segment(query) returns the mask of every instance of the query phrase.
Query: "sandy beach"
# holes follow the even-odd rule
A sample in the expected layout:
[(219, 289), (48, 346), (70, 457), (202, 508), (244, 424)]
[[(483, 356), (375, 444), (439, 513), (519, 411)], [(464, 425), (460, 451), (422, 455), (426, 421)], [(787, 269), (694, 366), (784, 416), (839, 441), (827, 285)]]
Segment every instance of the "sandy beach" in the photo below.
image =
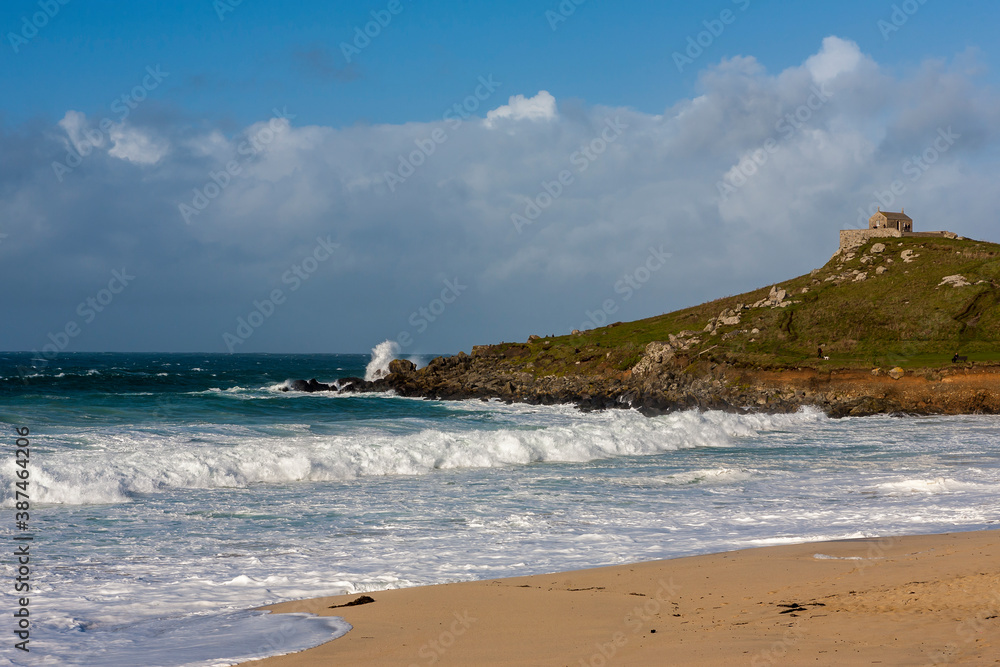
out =
[(275, 612), (306, 612), (343, 617), (355, 627), (344, 637), (304, 652), (248, 663), (258, 667), (305, 665), (551, 665), (555, 666), (652, 665), (871, 665), (1000, 664), (1000, 532), (984, 531), (798, 544), (552, 574), (385, 591), (371, 594), (374, 603), (331, 608), (359, 598), (355, 595), (289, 602), (267, 607)]

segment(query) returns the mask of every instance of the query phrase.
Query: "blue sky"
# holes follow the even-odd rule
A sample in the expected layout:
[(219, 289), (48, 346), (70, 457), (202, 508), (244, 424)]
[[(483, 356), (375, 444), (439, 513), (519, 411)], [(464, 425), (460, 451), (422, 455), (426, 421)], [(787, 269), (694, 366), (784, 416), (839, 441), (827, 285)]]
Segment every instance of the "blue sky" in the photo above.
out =
[[(750, 0), (682, 3), (585, 1), (553, 31), (545, 12), (558, 12), (559, 2), (516, 1), (501, 3), (449, 2), (426, 3), (400, 0), (402, 10), (354, 60), (355, 68), (338, 80), (333, 72), (348, 67), (338, 45), (352, 42), (354, 30), (372, 20), (370, 12), (385, 11), (389, 2), (316, 2), (282, 3), (247, 0), (220, 15), (213, 2), (130, 3), (72, 0), (17, 54), (4, 49), (2, 77), (6, 117), (15, 124), (40, 115), (57, 120), (70, 108), (104, 114), (111, 99), (132, 87), (146, 65), (160, 64), (172, 77), (155, 100), (177, 113), (211, 122), (252, 123), (278, 103), (299, 110), (299, 123), (335, 126), (433, 120), (480, 75), (493, 73), (509, 90), (526, 94), (546, 89), (558, 98), (656, 113), (696, 90), (698, 72), (711, 62), (738, 55), (751, 55), (773, 72), (801, 63), (828, 34), (851, 39), (883, 66), (905, 71), (930, 58), (950, 59), (967, 49), (976, 49), (986, 64), (1000, 56), (993, 34), (1000, 21), (1000, 6), (985, 0), (954, 5), (929, 0), (886, 40), (877, 21), (891, 21), (894, 5), (855, 1), (832, 3), (797, 3)], [(671, 56), (727, 8), (738, 16), (687, 71), (679, 73)], [(13, 0), (0, 7), (0, 25), (5, 33), (17, 32), (23, 18), (40, 10), (37, 2)]]
[[(440, 2), (268, 3), (261, 0), (146, 3), (11, 0), (0, 6), (0, 265), (6, 310), (19, 316), (0, 330), (0, 349), (209, 351), (360, 352), (387, 338), (405, 341), (403, 353), (453, 352), (476, 343), (563, 332), (600, 319), (636, 319), (779, 281), (823, 264), (835, 248), (837, 229), (852, 226), (895, 180), (906, 186), (901, 201), (925, 229), (965, 225), (959, 232), (995, 241), (996, 222), (998, 5), (990, 2), (784, 3), (747, 0), (708, 2)], [(546, 202), (563, 172), (572, 180), (525, 226), (531, 202)], [(934, 163), (907, 170), (907, 160), (935, 147)], [(373, 36), (345, 57), (344, 49), (367, 25)], [(445, 111), (465, 101), (475, 109), (459, 122)], [(671, 256), (647, 276), (647, 259)], [(112, 284), (114, 270), (136, 278)], [(406, 165), (421, 145), (434, 149)]]

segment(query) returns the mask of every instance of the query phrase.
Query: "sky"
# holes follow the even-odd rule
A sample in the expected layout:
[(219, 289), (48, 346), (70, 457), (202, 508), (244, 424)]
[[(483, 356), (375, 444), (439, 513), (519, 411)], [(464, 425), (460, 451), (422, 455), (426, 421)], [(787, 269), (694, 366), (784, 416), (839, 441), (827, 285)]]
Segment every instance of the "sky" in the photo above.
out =
[(808, 3), (744, 0), (677, 3), (591, 0), (286, 2), (217, 0), (135, 3), (70, 0), (8, 0), (0, 5), (0, 275), (3, 287), (0, 350), (34, 350), (46, 356), (85, 351), (364, 353), (383, 340), (395, 340), (404, 355), (443, 353), (648, 317), (787, 280), (823, 265), (837, 249), (839, 230), (863, 226), (874, 209), (907, 210), (918, 230), (946, 230), (998, 242), (1000, 151), (998, 3), (924, 1)]

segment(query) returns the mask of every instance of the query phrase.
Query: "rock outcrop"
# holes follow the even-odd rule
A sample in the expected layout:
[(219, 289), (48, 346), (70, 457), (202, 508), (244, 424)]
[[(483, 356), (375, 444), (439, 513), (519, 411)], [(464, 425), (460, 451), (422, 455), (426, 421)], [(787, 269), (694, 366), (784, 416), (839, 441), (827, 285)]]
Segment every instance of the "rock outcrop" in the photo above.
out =
[(943, 278), (938, 287), (946, 286), (950, 286), (954, 288), (965, 287), (972, 285), (963, 275), (951, 275)]
[[(290, 381), (287, 390), (351, 392), (393, 391), (400, 395), (441, 399), (477, 399), (540, 404), (571, 403), (585, 410), (632, 406), (650, 415), (690, 408), (784, 412), (810, 405), (837, 417), (896, 412), (922, 414), (1000, 413), (1000, 365), (991, 359), (1000, 342), (1000, 291), (995, 278), (1000, 266), (1000, 245), (976, 241), (938, 238), (933, 235), (871, 238), (861, 229), (862, 242), (843, 249), (822, 268), (780, 284), (631, 323), (619, 322), (561, 337), (531, 335), (526, 342), (474, 346), (470, 354), (438, 358), (420, 370), (406, 360), (393, 360), (378, 379), (342, 378), (328, 385), (315, 379)], [(938, 359), (926, 367), (917, 367), (928, 359)]]
[(634, 408), (650, 416), (688, 409), (787, 413), (810, 405), (834, 417), (863, 416), (878, 414), (939, 414), (1000, 413), (1000, 395), (994, 390), (1000, 374), (1000, 367), (942, 369), (933, 373), (911, 374), (900, 368), (865, 370), (820, 371), (813, 369), (766, 370), (742, 368), (691, 357), (685, 352), (695, 334), (689, 332), (672, 340), (649, 343), (636, 366), (621, 374), (592, 376), (536, 376), (516, 363), (510, 364), (510, 351), (477, 345), (476, 354), (436, 358), (419, 371), (409, 362), (396, 359), (388, 375), (371, 383), (358, 378), (343, 378), (331, 384), (300, 380), (289, 382), (288, 391), (331, 391), (343, 393), (393, 391), (399, 395), (442, 400), (480, 399), (533, 404), (574, 404), (582, 410)]
[(288, 391), (297, 391), (311, 393), (325, 391), (335, 390), (334, 386), (319, 382), (315, 378), (308, 380), (294, 380), (288, 383), (288, 386), (283, 390)]
[(414, 363), (408, 360), (395, 359), (390, 362), (388, 368), (389, 374), (399, 374), (403, 375), (414, 372), (417, 369)]

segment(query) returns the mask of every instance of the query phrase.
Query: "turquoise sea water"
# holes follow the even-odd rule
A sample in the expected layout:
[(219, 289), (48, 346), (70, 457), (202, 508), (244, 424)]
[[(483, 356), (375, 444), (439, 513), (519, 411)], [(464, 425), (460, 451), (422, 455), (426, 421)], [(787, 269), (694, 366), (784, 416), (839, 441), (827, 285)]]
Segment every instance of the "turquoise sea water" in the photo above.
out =
[[(344, 622), (307, 616), (277, 617), (251, 611), (259, 605), (287, 599), (551, 571), (798, 541), (995, 527), (1000, 516), (1000, 419), (989, 417), (828, 419), (815, 411), (779, 416), (687, 412), (649, 419), (629, 410), (584, 414), (566, 406), (540, 407), (475, 401), (437, 402), (383, 395), (344, 396), (279, 392), (286, 379), (315, 377), (322, 381), (364, 373), (369, 355), (208, 355), (66, 354), (43, 366), (28, 354), (0, 353), (0, 436), (6, 453), (0, 463), (0, 525), (8, 545), (14, 543), (15, 426), (31, 430), (32, 652), (24, 655), (5, 639), (0, 664), (105, 665), (222, 665), (309, 647), (350, 630)], [(3, 559), (3, 580), (11, 583), (16, 571), (10, 556)], [(14, 609), (13, 585), (3, 585), (5, 609)]]

